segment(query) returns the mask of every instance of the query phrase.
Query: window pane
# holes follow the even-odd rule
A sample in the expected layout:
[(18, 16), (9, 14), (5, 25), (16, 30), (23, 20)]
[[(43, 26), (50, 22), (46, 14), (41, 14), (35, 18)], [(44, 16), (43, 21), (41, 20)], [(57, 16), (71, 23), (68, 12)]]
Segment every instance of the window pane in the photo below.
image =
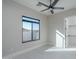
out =
[(32, 23), (28, 22), (24, 22), (23, 20), (23, 42), (31, 40), (31, 27)]
[(39, 38), (39, 24), (35, 23), (33, 23), (33, 40), (38, 40)]

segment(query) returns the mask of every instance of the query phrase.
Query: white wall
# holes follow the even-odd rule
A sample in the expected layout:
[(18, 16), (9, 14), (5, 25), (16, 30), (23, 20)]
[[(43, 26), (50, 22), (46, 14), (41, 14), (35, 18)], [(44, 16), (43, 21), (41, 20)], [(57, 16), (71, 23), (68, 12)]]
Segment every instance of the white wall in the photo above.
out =
[(64, 36), (65, 34), (65, 28), (64, 19), (67, 17), (71, 16), (75, 16), (76, 15), (76, 11), (75, 8), (73, 9), (71, 9), (64, 12), (53, 15), (54, 16), (49, 16), (48, 19), (48, 40), (49, 44), (54, 45), (52, 46), (56, 46), (56, 30), (59, 30)]
[[(22, 50), (37, 46), (41, 44), (42, 44), (46, 43), (47, 37), (47, 21), (45, 20), (47, 20), (46, 16), (43, 15), (38, 13), (39, 12), (36, 12), (26, 7), (20, 5), (10, 0), (3, 0), (3, 12), (2, 17), (3, 15), (2, 19), (3, 17), (2, 22), (3, 32), (2, 37), (3, 35), (2, 39), (3, 37), (2, 42), (2, 47), (3, 57), (11, 54)], [(22, 44), (22, 15), (32, 17), (40, 20), (40, 40), (26, 43)]]

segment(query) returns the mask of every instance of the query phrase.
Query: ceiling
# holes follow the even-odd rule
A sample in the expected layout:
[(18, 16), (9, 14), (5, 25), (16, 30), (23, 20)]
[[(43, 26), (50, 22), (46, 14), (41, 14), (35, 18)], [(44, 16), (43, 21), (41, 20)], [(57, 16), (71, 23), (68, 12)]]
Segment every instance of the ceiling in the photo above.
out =
[[(44, 3), (48, 5), (49, 5), (49, 1), (51, 0), (13, 0), (16, 2), (20, 4), (30, 8), (36, 11), (46, 15), (51, 15), (50, 11), (48, 10), (44, 12), (39, 12), (42, 10), (46, 8), (47, 7), (41, 6), (37, 6), (37, 5), (39, 1)], [(60, 7), (64, 7), (64, 10), (55, 9), (54, 12), (55, 14), (60, 12), (68, 10), (74, 8), (76, 8), (76, 0), (59, 0), (59, 2), (54, 6)], [(54, 0), (51, 1), (53, 2)]]

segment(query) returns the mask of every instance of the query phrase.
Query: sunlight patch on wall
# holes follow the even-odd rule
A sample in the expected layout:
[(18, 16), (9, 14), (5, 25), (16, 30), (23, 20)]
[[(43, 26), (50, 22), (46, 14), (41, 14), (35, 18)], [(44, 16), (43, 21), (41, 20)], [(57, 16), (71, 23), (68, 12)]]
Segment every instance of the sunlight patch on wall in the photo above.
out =
[(60, 31), (56, 30), (56, 47), (61, 48), (65, 48), (65, 37)]

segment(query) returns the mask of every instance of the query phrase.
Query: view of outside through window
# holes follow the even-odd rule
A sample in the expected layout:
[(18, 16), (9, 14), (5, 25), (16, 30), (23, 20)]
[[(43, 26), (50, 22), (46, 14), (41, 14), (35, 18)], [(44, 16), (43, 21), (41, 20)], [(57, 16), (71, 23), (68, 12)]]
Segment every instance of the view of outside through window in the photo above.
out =
[(23, 22), (23, 41), (26, 41), (31, 40), (31, 27), (32, 23), (28, 22)]
[(22, 21), (23, 25), (23, 42), (30, 41), (37, 40), (41, 39), (39, 37), (39, 33), (40, 29), (39, 31), (40, 27), (39, 28), (40, 21), (38, 20), (33, 20), (35, 19), (25, 17), (24, 19), (24, 16)]
[(35, 23), (33, 23), (33, 40), (35, 40), (39, 39), (39, 24)]

